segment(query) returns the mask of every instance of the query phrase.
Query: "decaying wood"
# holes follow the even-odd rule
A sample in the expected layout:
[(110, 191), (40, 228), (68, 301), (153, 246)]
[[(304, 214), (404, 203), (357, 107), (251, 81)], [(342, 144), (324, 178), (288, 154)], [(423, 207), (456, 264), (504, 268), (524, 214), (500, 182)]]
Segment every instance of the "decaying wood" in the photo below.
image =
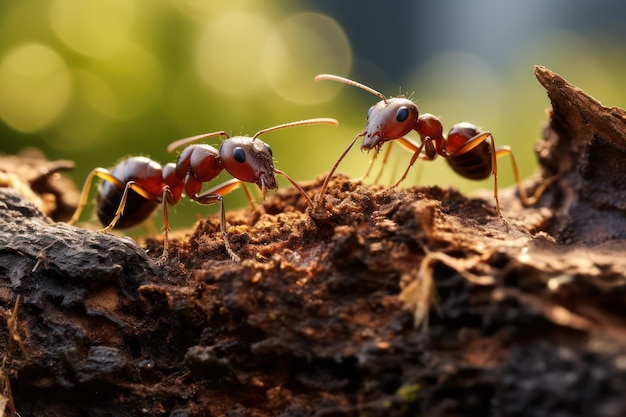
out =
[(17, 156), (0, 154), (0, 187), (6, 187), (19, 190), (21, 194), (47, 216), (57, 221), (68, 220), (75, 209), (78, 196), (78, 191), (69, 178), (60, 173), (73, 169), (74, 163), (66, 160), (54, 161), (47, 161), (40, 151), (33, 148), (26, 148)]
[[(9, 383), (16, 410), (22, 415), (279, 416), (427, 415), (538, 416), (626, 416), (625, 356), (626, 352), (626, 274), (623, 175), (625, 125), (623, 110), (606, 108), (547, 69), (538, 67), (535, 74), (548, 91), (553, 110), (538, 149), (542, 175), (525, 182), (530, 189), (557, 175), (535, 207), (523, 208), (513, 189), (503, 190), (501, 200), (508, 226), (485, 208), (493, 202), (468, 198), (451, 188), (415, 187), (391, 191), (338, 176), (331, 183), (324, 210), (312, 214), (296, 190), (283, 188), (256, 209), (229, 212), (231, 246), (245, 261), (234, 264), (226, 253), (216, 217), (203, 220), (185, 237), (174, 241), (167, 265), (155, 266), (162, 242), (154, 237), (139, 245), (127, 238), (100, 234), (51, 221), (15, 189), (0, 189), (0, 304), (9, 318), (20, 295), (16, 324), (0, 330), (0, 345), (5, 347), (2, 371)], [(318, 179), (304, 186), (313, 195), (322, 182)], [(24, 351), (12, 342), (17, 334)]]
[(542, 67), (536, 67), (535, 75), (548, 92), (552, 106), (552, 118), (542, 141), (536, 146), (542, 168), (549, 172), (559, 174), (561, 179), (554, 194), (555, 223), (547, 230), (561, 242), (590, 244), (603, 242), (612, 239), (626, 239), (626, 186), (626, 118), (626, 111), (616, 107), (605, 107), (592, 97), (568, 83), (558, 75)]

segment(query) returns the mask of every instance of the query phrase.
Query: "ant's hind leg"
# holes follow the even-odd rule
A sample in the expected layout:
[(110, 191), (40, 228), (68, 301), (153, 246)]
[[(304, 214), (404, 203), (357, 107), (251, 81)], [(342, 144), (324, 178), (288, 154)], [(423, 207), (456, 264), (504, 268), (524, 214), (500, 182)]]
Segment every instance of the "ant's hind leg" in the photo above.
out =
[(523, 206), (531, 206), (536, 204), (548, 187), (551, 184), (556, 180), (557, 176), (553, 176), (543, 180), (535, 190), (531, 197), (528, 196), (522, 184), (522, 183), (517, 162), (509, 146), (503, 146), (496, 149), (496, 155), (497, 157), (508, 154), (511, 159), (512, 167), (515, 180)]
[(93, 179), (96, 177), (100, 178), (111, 183), (116, 187), (120, 189), (124, 189), (124, 184), (111, 174), (113, 173), (103, 168), (95, 168), (88, 175), (83, 186), (77, 207), (73, 215), (67, 224), (74, 225), (78, 220), (87, 202)]
[(97, 231), (103, 233), (107, 233), (111, 231), (115, 226), (118, 221), (123, 214), (125, 209), (129, 191), (132, 190), (147, 200), (154, 201), (156, 200), (155, 196), (146, 190), (141, 186), (133, 181), (129, 181), (124, 188), (124, 191), (120, 200), (118, 207), (114, 216), (110, 223), (103, 228)]
[[(496, 213), (504, 225), (509, 224), (502, 214), (500, 204), (498, 190), (498, 181), (497, 156), (499, 156), (498, 152), (495, 147), (494, 139), (491, 133), (487, 131), (488, 132), (481, 132), (470, 138), (452, 154), (452, 157), (457, 157), (466, 154), (485, 142), (489, 145), (489, 151), (491, 162), (491, 174), (493, 175), (494, 185), (493, 187)], [(501, 147), (502, 152), (506, 153), (508, 149)], [(510, 154), (510, 149), (508, 151)]]

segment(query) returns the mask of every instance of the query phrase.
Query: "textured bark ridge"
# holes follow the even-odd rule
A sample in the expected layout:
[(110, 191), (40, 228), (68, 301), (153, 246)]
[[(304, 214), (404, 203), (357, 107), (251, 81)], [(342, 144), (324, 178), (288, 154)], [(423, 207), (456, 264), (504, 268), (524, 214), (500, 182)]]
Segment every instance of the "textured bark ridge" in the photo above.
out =
[[(408, 187), (392, 191), (339, 176), (333, 180), (323, 208), (313, 213), (294, 189), (281, 189), (256, 209), (228, 212), (231, 245), (244, 261), (234, 264), (225, 251), (216, 217), (200, 221), (188, 234), (171, 242), (170, 258), (163, 266), (154, 264), (163, 244), (157, 236), (139, 244), (128, 238), (105, 235), (53, 222), (13, 186), (0, 189), (0, 302), (8, 322), (0, 331), (2, 396), (7, 410), (26, 415), (67, 416), (145, 415), (150, 416), (460, 416), (521, 416), (626, 416), (626, 372), (622, 362), (626, 351), (626, 270), (624, 165), (624, 110), (607, 108), (545, 68), (536, 67), (536, 76), (549, 93), (553, 111), (537, 148), (542, 173), (524, 183), (530, 191), (548, 178), (553, 179), (537, 206), (522, 207), (514, 189), (503, 190), (501, 200), (506, 226), (488, 208), (493, 201), (467, 198), (449, 187)], [(303, 185), (314, 196), (322, 178)]]
[(604, 107), (598, 101), (572, 85), (556, 74), (542, 67), (537, 67), (535, 73), (541, 84), (547, 89), (552, 105), (552, 117), (543, 141), (536, 146), (541, 166), (550, 173), (558, 173), (561, 178), (555, 193), (555, 221), (549, 230), (558, 240), (567, 243), (598, 243), (613, 239), (626, 239), (626, 186), (626, 118), (626, 111), (616, 107)]

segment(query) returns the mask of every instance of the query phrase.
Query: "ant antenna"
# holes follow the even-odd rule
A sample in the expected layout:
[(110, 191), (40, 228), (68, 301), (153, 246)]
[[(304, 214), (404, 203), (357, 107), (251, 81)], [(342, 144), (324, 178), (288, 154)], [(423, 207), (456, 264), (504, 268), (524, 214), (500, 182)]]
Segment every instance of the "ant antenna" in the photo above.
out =
[(214, 132), (206, 134), (202, 134), (189, 137), (178, 140), (168, 145), (167, 151), (171, 153), (176, 149), (180, 147), (185, 146), (191, 143), (204, 139), (211, 137), (218, 136), (225, 136), (230, 139), (230, 136), (224, 131), (217, 131), (219, 132)]
[(259, 137), (262, 134), (272, 131), (288, 127), (304, 125), (317, 124), (321, 124), (338, 125), (338, 120), (331, 118), (316, 118), (312, 119), (303, 120), (281, 124), (276, 126), (264, 129), (259, 131), (252, 136), (253, 141)]
[[(253, 141), (260, 135), (272, 131), (287, 127), (314, 124), (322, 124), (337, 125), (338, 121), (336, 119), (328, 118), (316, 118), (310, 119), (287, 123), (264, 129), (257, 132), (252, 138)], [(231, 136), (224, 131), (218, 131), (210, 133), (197, 135), (177, 140), (168, 145), (167, 150), (168, 152), (172, 152), (176, 149), (194, 142), (216, 136), (225, 136), (228, 140)]]
[(375, 95), (386, 103), (387, 103), (387, 98), (381, 93), (365, 85), (349, 79), (335, 75), (329, 74), (320, 74), (315, 77), (315, 81), (326, 80), (338, 81), (339, 82), (356, 87), (371, 93), (371, 94)]
[(281, 175), (287, 179), (299, 192), (306, 200), (307, 203), (309, 207), (314, 211), (315, 207), (312, 200), (311, 199), (300, 185), (293, 179), (283, 171), (280, 170), (275, 168), (275, 173)]

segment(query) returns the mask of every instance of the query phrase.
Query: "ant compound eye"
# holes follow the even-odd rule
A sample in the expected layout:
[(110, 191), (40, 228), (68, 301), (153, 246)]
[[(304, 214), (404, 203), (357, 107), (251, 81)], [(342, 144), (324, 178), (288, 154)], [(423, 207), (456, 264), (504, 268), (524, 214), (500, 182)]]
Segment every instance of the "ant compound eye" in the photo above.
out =
[(244, 163), (246, 159), (246, 155), (244, 149), (240, 147), (236, 147), (233, 151), (233, 157), (235, 160), (236, 161), (240, 163)]
[(367, 114), (367, 120), (369, 120), (372, 112), (374, 108), (374, 106), (371, 106), (368, 111)]
[(407, 107), (406, 106), (402, 106), (397, 110), (396, 117), (397, 122), (403, 122), (407, 119), (409, 115), (409, 111)]
[(268, 152), (271, 155), (269, 156), (273, 156), (273, 153), (271, 147), (267, 144), (265, 144), (265, 147)]

